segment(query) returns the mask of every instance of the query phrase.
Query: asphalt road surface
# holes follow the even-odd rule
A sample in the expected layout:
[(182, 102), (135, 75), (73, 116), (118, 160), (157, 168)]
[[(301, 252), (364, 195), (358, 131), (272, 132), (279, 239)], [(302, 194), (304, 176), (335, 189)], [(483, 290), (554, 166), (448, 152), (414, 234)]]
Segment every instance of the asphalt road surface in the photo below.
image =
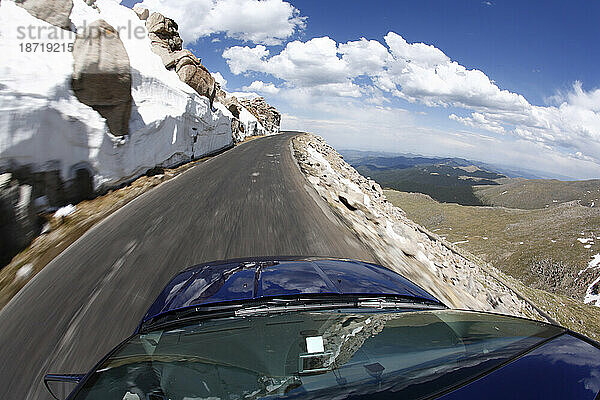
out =
[(127, 205), (89, 231), (40, 272), (0, 313), (0, 399), (51, 399), (43, 385), (44, 373), (85, 373), (105, 354), (131, 334), (149, 306), (172, 276), (188, 266), (217, 259), (269, 255), (319, 255), (373, 260), (372, 256), (342, 223), (337, 220), (308, 185), (291, 155), (289, 143), (294, 134), (287, 133), (253, 140), (210, 159), (152, 190)]

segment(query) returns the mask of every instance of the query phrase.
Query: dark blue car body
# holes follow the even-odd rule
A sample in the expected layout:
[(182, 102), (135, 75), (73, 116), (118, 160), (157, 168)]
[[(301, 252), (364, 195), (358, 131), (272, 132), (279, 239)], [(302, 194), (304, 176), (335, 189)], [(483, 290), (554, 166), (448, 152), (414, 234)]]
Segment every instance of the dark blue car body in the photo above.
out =
[[(421, 288), (398, 274), (378, 265), (353, 260), (291, 257), (268, 257), (210, 262), (186, 269), (172, 279), (150, 307), (134, 334), (144, 336), (166, 320), (196, 318), (198, 314), (210, 317), (212, 311), (230, 307), (237, 309), (249, 303), (257, 307), (268, 301), (307, 300), (318, 298), (356, 296), (367, 299), (398, 299), (414, 305), (415, 309), (445, 309), (444, 304)], [(445, 374), (436, 377), (435, 385), (441, 385), (442, 391), (428, 391), (426, 396), (413, 398), (466, 399), (600, 399), (600, 348), (598, 343), (566, 329), (541, 323), (536, 323), (553, 329), (551, 334), (499, 363), (492, 359), (471, 366), (462, 364), (461, 369), (473, 369), (466, 374), (469, 378), (455, 383), (443, 382)], [(358, 389), (344, 391), (344, 382), (333, 394), (339, 394), (343, 398), (362, 398), (375, 399), (396, 398), (392, 389), (372, 392), (362, 392)], [(85, 376), (69, 398), (75, 398), (81, 387), (90, 377), (120, 347), (118, 347)], [(311, 398), (311, 393), (293, 391), (284, 398)], [(387, 382), (381, 378), (373, 381), (373, 385), (394, 387), (392, 374)], [(377, 363), (366, 365), (374, 377), (382, 366)], [(418, 378), (418, 385), (427, 385), (428, 378)], [(513, 323), (532, 321), (511, 317)], [(450, 369), (447, 374), (449, 381), (455, 372)], [(477, 336), (464, 342), (477, 341)], [(316, 398), (328, 398), (322, 394)]]
[(184, 309), (217, 304), (254, 301), (263, 299), (293, 297), (301, 295), (344, 295), (393, 296), (443, 306), (440, 301), (410, 281), (400, 275), (381, 266), (360, 261), (336, 259), (287, 257), (269, 258), (259, 258), (218, 261), (190, 267), (173, 278), (151, 306), (142, 320), (142, 324), (164, 314)]

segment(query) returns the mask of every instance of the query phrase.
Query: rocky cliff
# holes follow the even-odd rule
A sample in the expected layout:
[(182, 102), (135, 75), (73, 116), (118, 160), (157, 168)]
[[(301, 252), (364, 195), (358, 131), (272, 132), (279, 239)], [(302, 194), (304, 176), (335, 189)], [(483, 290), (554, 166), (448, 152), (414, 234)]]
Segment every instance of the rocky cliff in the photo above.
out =
[(152, 46), (152, 51), (159, 55), (166, 69), (176, 72), (180, 79), (191, 87), (199, 94), (209, 99), (212, 107), (215, 101), (218, 103), (217, 107), (225, 107), (231, 119), (231, 126), (233, 141), (239, 142), (250, 136), (278, 133), (281, 119), (280, 115), (276, 108), (267, 104), (264, 98), (240, 99), (222, 89), (208, 70), (194, 54), (182, 48), (183, 42), (179, 34), (177, 22), (157, 12), (151, 12), (139, 5), (133, 8), (140, 20), (144, 20)]
[(44, 0), (17, 0), (15, 3), (29, 12), (33, 16), (54, 26), (66, 29), (71, 29), (71, 24), (70, 16), (73, 6), (73, 0), (56, 0), (52, 1)]

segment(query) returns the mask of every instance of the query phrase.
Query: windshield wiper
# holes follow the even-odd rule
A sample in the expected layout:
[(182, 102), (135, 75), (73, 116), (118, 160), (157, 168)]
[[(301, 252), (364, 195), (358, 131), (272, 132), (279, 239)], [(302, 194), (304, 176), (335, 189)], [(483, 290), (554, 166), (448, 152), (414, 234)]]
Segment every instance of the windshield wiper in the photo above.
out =
[(220, 318), (234, 317), (236, 309), (243, 307), (240, 305), (229, 305), (225, 306), (218, 306), (208, 307), (204, 306), (200, 307), (191, 307), (179, 310), (171, 311), (154, 317), (143, 323), (140, 329), (141, 332), (146, 332), (176, 325), (197, 320)]
[(330, 309), (348, 308), (393, 309), (444, 309), (447, 307), (434, 303), (415, 301), (414, 299), (396, 298), (388, 298), (384, 297), (380, 298), (359, 297), (347, 298), (342, 297), (334, 299), (304, 298), (292, 299), (274, 299), (258, 306), (250, 307), (245, 307), (234, 312), (236, 316), (243, 316), (284, 312), (305, 311), (314, 311)]
[(263, 299), (240, 303), (217, 304), (209, 306), (197, 306), (173, 311), (160, 315), (145, 323), (142, 327), (142, 331), (146, 332), (153, 330), (196, 320), (269, 314), (287, 312), (312, 311), (338, 309), (412, 309), (416, 310), (445, 309), (443, 305), (426, 300), (393, 296), (380, 296), (376, 297), (362, 296), (348, 296), (315, 295), (309, 296)]
[(269, 303), (253, 307), (248, 307), (235, 311), (235, 316), (244, 316), (275, 313), (283, 312), (306, 311), (311, 311), (344, 308), (356, 308), (356, 302), (334, 302), (316, 303), (312, 302), (308, 303), (299, 302), (297, 303), (287, 302), (287, 304), (274, 301)]
[(447, 307), (443, 305), (437, 303), (421, 302), (413, 300), (400, 300), (385, 298), (368, 298), (370, 299), (365, 299), (358, 302), (358, 307), (375, 308), (398, 308), (402, 309), (406, 308), (415, 309), (446, 309)]

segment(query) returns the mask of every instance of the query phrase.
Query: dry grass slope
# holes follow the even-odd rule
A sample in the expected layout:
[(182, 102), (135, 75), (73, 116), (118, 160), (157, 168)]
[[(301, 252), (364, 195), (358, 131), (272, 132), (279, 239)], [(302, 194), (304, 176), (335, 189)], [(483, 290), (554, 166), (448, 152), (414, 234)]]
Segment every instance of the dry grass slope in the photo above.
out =
[(547, 179), (541, 180), (526, 180), (521, 178), (497, 180), (502, 184), (498, 186), (483, 186), (475, 187), (475, 194), (484, 204), (523, 209), (541, 209), (555, 204), (579, 200), (582, 205), (600, 205), (600, 180), (572, 181), (563, 181)]
[(450, 241), (475, 254), (530, 286), (552, 291), (578, 299), (582, 299), (588, 286), (594, 278), (591, 270), (579, 275), (579, 271), (586, 268), (593, 255), (600, 252), (600, 244), (592, 243), (582, 243), (578, 238), (596, 238), (600, 233), (600, 208), (585, 207), (574, 202), (559, 204), (547, 208), (534, 210), (511, 209), (499, 207), (473, 207), (447, 203), (439, 203), (425, 195), (387, 190), (386, 195), (391, 202), (404, 210), (412, 219)]
[(600, 209), (583, 206), (574, 202), (555, 205), (546, 209), (534, 210), (524, 210), (495, 207), (477, 207), (437, 202), (426, 195), (385, 190), (388, 200), (406, 212), (408, 217), (440, 236), (509, 274), (498, 273), (499, 278), (506, 282), (563, 325), (596, 338), (600, 337), (600, 308), (583, 304), (581, 300), (587, 286), (596, 277), (591, 270), (578, 275), (578, 271), (586, 267), (592, 255), (600, 252), (600, 246), (594, 245), (587, 249), (577, 238), (600, 235)]

